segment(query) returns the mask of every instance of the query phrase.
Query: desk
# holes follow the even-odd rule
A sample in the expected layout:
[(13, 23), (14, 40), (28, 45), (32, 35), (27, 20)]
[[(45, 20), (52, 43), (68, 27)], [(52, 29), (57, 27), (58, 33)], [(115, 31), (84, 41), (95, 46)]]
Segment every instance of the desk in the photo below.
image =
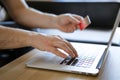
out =
[(44, 70), (29, 68), (26, 67), (25, 64), (27, 61), (36, 56), (39, 55), (39, 50), (37, 50), (35, 49), (29, 52), (17, 59), (12, 62), (1, 68), (0, 69), (0, 80), (119, 80), (120, 78), (120, 67), (119, 69), (120, 63), (120, 47), (112, 47), (109, 54), (103, 69), (101, 71), (99, 75), (94, 77), (95, 76), (89, 76), (76, 74), (60, 72)]

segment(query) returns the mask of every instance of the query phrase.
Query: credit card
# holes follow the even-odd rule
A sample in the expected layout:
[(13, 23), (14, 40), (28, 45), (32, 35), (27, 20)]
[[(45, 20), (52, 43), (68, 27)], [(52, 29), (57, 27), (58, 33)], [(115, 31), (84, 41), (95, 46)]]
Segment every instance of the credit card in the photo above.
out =
[(79, 24), (79, 25), (80, 30), (84, 30), (87, 26), (88, 28), (88, 25), (92, 24), (91, 23), (89, 16), (87, 15)]

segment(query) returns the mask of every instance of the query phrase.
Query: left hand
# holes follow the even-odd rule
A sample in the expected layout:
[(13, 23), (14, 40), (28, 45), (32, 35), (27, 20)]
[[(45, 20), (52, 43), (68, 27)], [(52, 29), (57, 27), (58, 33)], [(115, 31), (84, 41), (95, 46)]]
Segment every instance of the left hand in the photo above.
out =
[(57, 29), (58, 29), (64, 32), (73, 32), (77, 29), (79, 28), (79, 24), (82, 19), (83, 21), (83, 17), (81, 16), (79, 16), (75, 14), (60, 14), (62, 15), (58, 15), (56, 19), (56, 23)]

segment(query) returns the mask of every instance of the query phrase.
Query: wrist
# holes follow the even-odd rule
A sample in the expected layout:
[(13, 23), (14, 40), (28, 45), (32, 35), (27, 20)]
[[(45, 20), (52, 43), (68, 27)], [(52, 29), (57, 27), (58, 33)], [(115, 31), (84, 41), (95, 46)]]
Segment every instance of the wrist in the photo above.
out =
[(33, 43), (34, 39), (33, 41), (34, 37), (37, 33), (32, 31), (28, 31), (30, 32), (27, 32), (27, 36), (25, 41), (25, 45), (33, 47)]
[(40, 45), (43, 40), (43, 39), (45, 36), (45, 34), (41, 34), (36, 32), (32, 32), (32, 30), (28, 35), (27, 42), (26, 40), (26, 45), (36, 48), (38, 48), (37, 45)]
[(58, 16), (54, 14), (50, 14), (46, 13), (43, 15), (48, 17), (46, 18), (48, 19), (46, 23), (45, 21), (46, 26), (48, 26), (48, 28), (52, 28), (56, 29), (57, 27), (57, 23), (56, 25), (57, 19)]

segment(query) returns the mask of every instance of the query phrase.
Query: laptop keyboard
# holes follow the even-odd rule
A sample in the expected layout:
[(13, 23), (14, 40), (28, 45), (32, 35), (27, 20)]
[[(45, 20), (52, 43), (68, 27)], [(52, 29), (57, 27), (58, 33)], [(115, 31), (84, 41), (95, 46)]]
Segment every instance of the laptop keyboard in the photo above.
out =
[[(79, 58), (77, 64), (75, 62), (75, 66), (79, 67), (83, 67), (87, 68), (91, 67), (91, 66), (95, 59), (95, 57), (82, 57), (84, 58)], [(73, 62), (73, 64), (74, 64), (74, 63)]]
[(78, 57), (77, 58), (73, 58), (69, 57), (63, 60), (60, 64), (67, 65), (75, 66), (78, 67), (82, 67), (87, 68), (91, 67), (99, 51), (97, 48), (97, 50), (95, 49), (92, 50), (91, 48), (91, 52), (88, 51), (83, 54), (82, 54)]
[(93, 46), (92, 47), (88, 46), (85, 48), (80, 47), (80, 49), (76, 52), (79, 52), (79, 56), (75, 58), (73, 58), (69, 57), (65, 59), (60, 62), (61, 65), (67, 65), (79, 67), (88, 68), (92, 67), (94, 62), (99, 55), (100, 53), (101, 55), (102, 51), (106, 48)]
[(70, 57), (63, 60), (60, 64), (71, 65), (71, 66), (82, 67), (87, 68), (91, 67), (91, 66), (95, 59), (95, 55), (94, 57), (82, 57), (74, 58), (70, 58)]

